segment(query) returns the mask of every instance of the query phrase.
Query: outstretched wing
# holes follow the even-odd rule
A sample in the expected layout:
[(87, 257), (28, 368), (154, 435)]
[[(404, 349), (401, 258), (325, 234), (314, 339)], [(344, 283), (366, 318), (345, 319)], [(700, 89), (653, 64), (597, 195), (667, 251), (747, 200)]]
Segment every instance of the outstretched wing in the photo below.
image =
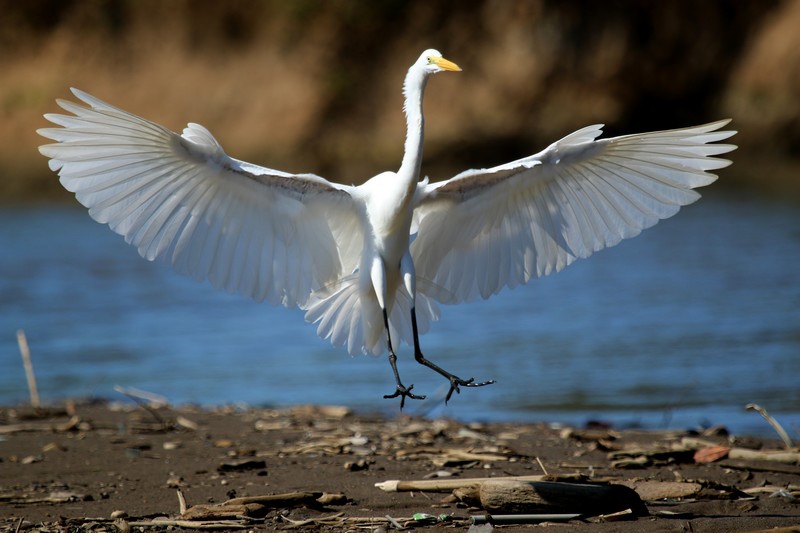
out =
[(41, 129), (37, 133), (58, 143), (40, 146), (40, 152), (51, 159), (50, 168), (59, 173), (61, 183), (87, 208), (94, 219), (109, 226), (150, 261), (162, 257), (182, 273), (210, 281), (215, 287), (287, 306), (303, 305), (312, 291), (334, 281), (355, 267), (361, 244), (361, 230), (348, 187), (333, 184), (315, 175), (294, 175), (253, 165), (229, 157), (210, 133), (200, 125), (190, 123), (182, 135), (110, 105), (74, 88), (72, 92), (90, 107), (59, 99), (58, 104), (71, 115), (49, 114), (44, 117), (62, 127)]
[(708, 171), (726, 167), (731, 161), (714, 157), (736, 149), (733, 144), (715, 144), (734, 135), (736, 131), (718, 131), (730, 121), (725, 120), (697, 127), (600, 139), (601, 126), (590, 126), (565, 137), (538, 154), (489, 169), (466, 171), (445, 182), (423, 185), (422, 199), (415, 214), (418, 231), (411, 250), (418, 276), (434, 283), (450, 293), (449, 303), (487, 298), (501, 290), (562, 269), (576, 260), (632, 237), (698, 199), (700, 195), (691, 189), (712, 183), (717, 177)]

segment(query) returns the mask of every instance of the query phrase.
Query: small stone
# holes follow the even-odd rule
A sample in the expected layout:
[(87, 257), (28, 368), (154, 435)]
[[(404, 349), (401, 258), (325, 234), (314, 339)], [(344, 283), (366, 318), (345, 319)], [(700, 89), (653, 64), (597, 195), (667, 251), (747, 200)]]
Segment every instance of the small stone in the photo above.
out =
[(46, 453), (46, 452), (55, 451), (66, 451), (66, 448), (62, 445), (56, 442), (51, 442), (43, 446), (42, 451)]
[(168, 478), (166, 483), (168, 488), (179, 488), (185, 486), (185, 483), (182, 477), (175, 475), (173, 475)]
[(349, 461), (344, 463), (344, 469), (350, 471), (354, 471), (367, 470), (369, 467), (369, 462), (364, 459), (360, 459), (356, 461)]
[(220, 472), (242, 471), (251, 470), (266, 469), (266, 462), (262, 460), (245, 460), (243, 461), (222, 463), (217, 469)]
[(423, 475), (423, 479), (432, 479), (437, 478), (450, 477), (453, 475), (452, 472), (444, 470), (440, 470), (433, 472), (429, 473), (424, 476)]
[(110, 514), (110, 518), (113, 519), (126, 518), (128, 517), (128, 513), (122, 510), (115, 510)]

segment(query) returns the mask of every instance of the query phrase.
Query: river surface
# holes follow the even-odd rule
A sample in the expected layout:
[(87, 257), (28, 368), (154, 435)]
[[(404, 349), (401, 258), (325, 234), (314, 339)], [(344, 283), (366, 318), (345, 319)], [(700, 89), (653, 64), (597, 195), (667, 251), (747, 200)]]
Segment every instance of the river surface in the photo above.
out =
[[(493, 386), (463, 390), (444, 407), (445, 381), (415, 364), (408, 346), (401, 346), (399, 366), (404, 381), (429, 400), (407, 404), (407, 413), (475, 421), (546, 421), (582, 424), (589, 420), (606, 420), (620, 427), (693, 428), (720, 424), (740, 433), (773, 434), (762, 418), (743, 409), (750, 401), (766, 407), (796, 439), (800, 434), (800, 209), (795, 205), (714, 192), (631, 240), (576, 263), (559, 273), (474, 304), (442, 307), (442, 318), (422, 340), (423, 351), (435, 362), (461, 376), (498, 380)], [(113, 386), (134, 387), (163, 395), (174, 404), (281, 406), (305, 403), (349, 405), (358, 410), (397, 414), (399, 401), (381, 398), (395, 388), (386, 358), (354, 357), (318, 338), (300, 311), (261, 305), (179, 276), (162, 263), (148, 263), (106, 227), (93, 222), (80, 206), (0, 207), (0, 405), (27, 402), (28, 394), (15, 331), (26, 331), (43, 400), (95, 397), (125, 400)]]

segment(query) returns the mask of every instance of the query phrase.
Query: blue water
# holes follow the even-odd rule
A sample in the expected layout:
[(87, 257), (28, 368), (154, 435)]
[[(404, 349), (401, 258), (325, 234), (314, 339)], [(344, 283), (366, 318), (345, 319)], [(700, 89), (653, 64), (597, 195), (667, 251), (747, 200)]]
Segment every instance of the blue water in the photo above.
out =
[[(797, 206), (715, 192), (634, 239), (575, 264), (560, 273), (475, 304), (443, 308), (443, 317), (422, 340), (423, 350), (432, 360), (464, 377), (498, 380), (494, 386), (464, 390), (444, 407), (445, 380), (414, 363), (407, 346), (400, 350), (400, 370), (404, 380), (430, 399), (407, 406), (408, 413), (486, 421), (550, 421), (580, 424), (592, 418), (610, 421), (621, 427), (688, 428), (720, 423), (737, 433), (772, 434), (759, 415), (743, 410), (749, 401), (763, 405), (797, 438), (800, 434), (800, 210)], [(166, 265), (145, 262), (111, 230), (92, 221), (81, 207), (43, 206), (0, 210), (0, 404), (25, 402), (28, 392), (14, 332), (23, 328), (30, 343), (41, 396), (47, 401), (89, 397), (122, 399), (113, 386), (134, 387), (162, 394), (173, 403), (283, 405), (310, 403), (348, 405), (360, 410), (397, 414), (399, 402), (381, 398), (395, 388), (386, 358), (352, 357), (319, 339), (300, 311), (261, 305), (176, 275)]]

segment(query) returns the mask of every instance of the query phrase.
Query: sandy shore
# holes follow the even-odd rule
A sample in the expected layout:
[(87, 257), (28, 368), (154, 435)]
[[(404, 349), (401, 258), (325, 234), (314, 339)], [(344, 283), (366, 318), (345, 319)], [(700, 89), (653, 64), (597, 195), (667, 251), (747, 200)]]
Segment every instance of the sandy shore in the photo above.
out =
[[(344, 408), (313, 406), (281, 410), (220, 408), (215, 410), (94, 403), (39, 410), (7, 408), (0, 409), (0, 529), (11, 531), (118, 531), (164, 529), (267, 530), (290, 529), (321, 531), (383, 531), (396, 528), (491, 532), (493, 525), (472, 525), (471, 517), (486, 517), (484, 505), (470, 489), (433, 491), (425, 490), (385, 492), (374, 485), (390, 480), (415, 481), (454, 486), (473, 478), (549, 475), (543, 479), (594, 484), (591, 489), (623, 484), (636, 490), (634, 503), (614, 498), (591, 510), (582, 496), (528, 510), (527, 514), (580, 514), (543, 522), (558, 531), (757, 531), (780, 527), (800, 532), (800, 468), (779, 442), (728, 436), (722, 427), (704, 436), (685, 432), (618, 432), (608, 428), (554, 428), (543, 425), (473, 424), (399, 417), (386, 419), (354, 414)], [(534, 523), (496, 526), (501, 531), (525, 531), (543, 527)], [(639, 498), (644, 504), (635, 517)]]

